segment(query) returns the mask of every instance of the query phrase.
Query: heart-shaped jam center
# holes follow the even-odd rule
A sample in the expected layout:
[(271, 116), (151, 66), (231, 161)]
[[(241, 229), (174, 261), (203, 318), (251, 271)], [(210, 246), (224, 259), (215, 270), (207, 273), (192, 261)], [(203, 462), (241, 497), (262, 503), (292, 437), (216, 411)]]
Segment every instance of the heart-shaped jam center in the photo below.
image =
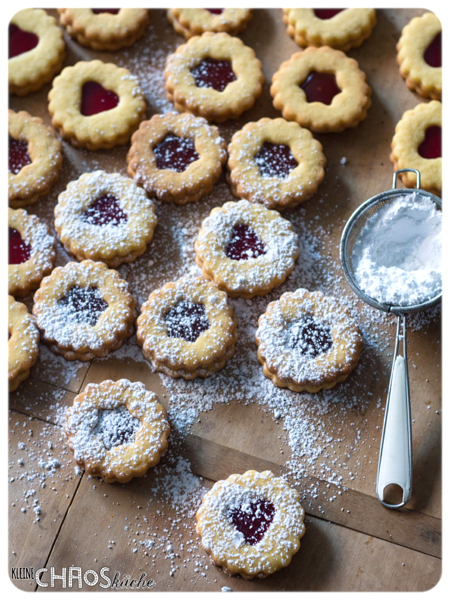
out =
[(424, 59), (427, 64), (432, 67), (438, 68), (442, 66), (442, 56), (441, 37), (441, 33), (437, 34), (426, 50), (424, 54)]
[(257, 258), (258, 256), (266, 254), (267, 250), (264, 244), (251, 227), (245, 224), (240, 224), (233, 227), (231, 239), (226, 249), (226, 256), (234, 261), (247, 260), (251, 258)]
[(120, 9), (91, 9), (94, 14), (109, 13), (115, 15), (119, 13)]
[(425, 137), (424, 141), (420, 144), (418, 148), (418, 152), (420, 156), (426, 159), (433, 159), (441, 157), (442, 155), (441, 127), (437, 126), (431, 126), (427, 128), (425, 133)]
[(89, 286), (88, 287), (74, 286), (58, 301), (59, 305), (64, 307), (68, 313), (68, 318), (79, 323), (84, 323), (94, 327), (102, 312), (108, 308), (108, 304), (102, 297), (97, 288)]
[(31, 245), (24, 241), (19, 231), (13, 228), (9, 227), (9, 265), (21, 264), (29, 260), (31, 255)]
[(177, 305), (171, 308), (164, 318), (169, 337), (176, 338), (181, 338), (189, 342), (195, 342), (202, 333), (210, 328), (210, 324), (206, 312), (205, 305), (188, 301), (180, 301)]
[(16, 174), (20, 172), (22, 168), (28, 165), (32, 162), (31, 158), (28, 152), (28, 142), (14, 139), (13, 137), (9, 136), (9, 170), (12, 174)]
[(153, 150), (157, 160), (157, 169), (168, 169), (180, 172), (184, 172), (191, 163), (197, 161), (200, 157), (195, 148), (194, 140), (190, 138), (182, 138), (172, 134), (168, 134), (163, 141), (156, 146)]
[(215, 15), (223, 14), (221, 13), (225, 10), (223, 9), (211, 9), (207, 8), (209, 9), (204, 9)]
[(329, 351), (333, 346), (332, 332), (329, 325), (310, 315), (306, 315), (299, 320), (289, 325), (289, 340), (288, 344), (290, 348), (294, 349), (301, 354), (310, 358), (314, 358)]
[(103, 444), (107, 450), (111, 450), (111, 448), (134, 442), (136, 433), (140, 426), (140, 421), (129, 412), (125, 406), (122, 405), (113, 409), (100, 409), (98, 413), (98, 420), (97, 424), (91, 433), (101, 438)]
[(320, 19), (323, 20), (327, 20), (332, 18), (341, 12), (346, 9), (314, 9), (315, 16)]
[(230, 83), (237, 79), (232, 69), (231, 62), (227, 60), (219, 60), (211, 58), (204, 58), (197, 66), (191, 70), (191, 72), (196, 82), (197, 87), (204, 88), (212, 88), (217, 91), (222, 92), (227, 86)]
[(242, 505), (238, 508), (234, 508), (228, 512), (228, 518), (238, 532), (242, 533), (247, 544), (254, 545), (261, 541), (265, 533), (273, 521), (275, 514), (275, 507), (272, 502), (266, 499), (259, 499)]
[(118, 227), (117, 226), (128, 221), (127, 214), (122, 209), (117, 198), (112, 194), (105, 194), (98, 197), (84, 212), (82, 217), (83, 221), (93, 225), (100, 226), (110, 225)]
[(341, 91), (336, 82), (336, 78), (333, 74), (320, 72), (312, 71), (304, 82), (300, 86), (306, 94), (307, 102), (319, 102), (328, 105), (330, 105), (334, 97), (341, 92)]
[(271, 142), (264, 142), (261, 148), (255, 156), (255, 161), (259, 168), (262, 177), (276, 177), (281, 179), (285, 179), (293, 169), (298, 166), (298, 162), (294, 157), (288, 145), (282, 144), (275, 144)]
[(102, 85), (94, 81), (89, 81), (83, 84), (81, 102), (81, 114), (84, 116), (91, 116), (115, 108), (119, 102), (119, 96), (113, 91), (105, 89)]
[(22, 30), (21, 28), (14, 24), (9, 24), (9, 59), (29, 51), (35, 48), (39, 41), (38, 36), (32, 32)]

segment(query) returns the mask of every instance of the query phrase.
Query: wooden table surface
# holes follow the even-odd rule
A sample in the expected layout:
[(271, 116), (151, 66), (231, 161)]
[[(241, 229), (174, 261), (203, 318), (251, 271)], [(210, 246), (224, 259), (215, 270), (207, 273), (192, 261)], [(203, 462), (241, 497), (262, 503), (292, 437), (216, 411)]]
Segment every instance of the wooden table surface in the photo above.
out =
[[(338, 263), (338, 244), (343, 224), (358, 204), (391, 186), (390, 141), (402, 113), (423, 101), (407, 89), (396, 68), (395, 46), (404, 25), (421, 10), (378, 10), (378, 23), (370, 39), (348, 54), (358, 60), (372, 88), (373, 103), (366, 120), (354, 130), (318, 136), (327, 158), (326, 177), (317, 194), (308, 202), (285, 214), (300, 234), (301, 252), (297, 267), (284, 285), (266, 297), (250, 302), (232, 301), (241, 322), (237, 353), (225, 370), (206, 382), (171, 382), (153, 372), (136, 347), (135, 336), (108, 358), (87, 363), (68, 362), (43, 347), (29, 379), (10, 395), (10, 538), (10, 567), (54, 568), (57, 574), (72, 566), (98, 571), (107, 565), (111, 579), (116, 572), (138, 579), (144, 571), (157, 591), (219, 591), (224, 585), (235, 591), (309, 590), (314, 591), (418, 591), (433, 588), (441, 574), (440, 546), (441, 514), (440, 310), (411, 318), (408, 345), (412, 405), (414, 490), (408, 507), (399, 511), (386, 511), (374, 497), (379, 441), (393, 345), (394, 321), (360, 304), (344, 282)], [(229, 577), (209, 563), (194, 530), (195, 512), (203, 493), (216, 481), (252, 468), (287, 475), (300, 491), (307, 516), (301, 548), (289, 567), (264, 580), (250, 581)], [(338, 294), (359, 318), (366, 344), (357, 370), (334, 390), (313, 395), (277, 391), (259, 372), (252, 338), (258, 313), (282, 293), (302, 286)], [(189, 429), (172, 433), (171, 448), (160, 464), (143, 478), (124, 485), (108, 485), (77, 470), (63, 439), (64, 410), (87, 383), (124, 377), (141, 382), (158, 394), (174, 420), (194, 412)], [(158, 223), (154, 239), (144, 255), (131, 265), (119, 269), (141, 304), (152, 289), (194, 270), (192, 244), (201, 221), (214, 206), (233, 199), (224, 178), (210, 195), (194, 206), (180, 207), (157, 203)], [(114, 53), (89, 51), (67, 38), (67, 64), (97, 58), (126, 66), (140, 78), (148, 103), (147, 116), (171, 109), (164, 95), (162, 72), (166, 55), (184, 41), (174, 33), (162, 10), (154, 10), (147, 34), (133, 48)], [(242, 38), (260, 57), (267, 82), (256, 105), (237, 120), (219, 126), (226, 140), (246, 122), (280, 115), (271, 105), (269, 81), (281, 62), (299, 49), (286, 33), (281, 10), (257, 10)], [(126, 147), (94, 152), (76, 150), (64, 142), (64, 163), (60, 178), (50, 193), (28, 209), (53, 227), (53, 208), (68, 182), (97, 167), (126, 174)], [(50, 86), (25, 98), (10, 96), (10, 108), (29, 111), (50, 123), (46, 99)], [(61, 590), (61, 579), (51, 588), (39, 588), (32, 578), (13, 581), (24, 590)], [(246, 397), (248, 383), (239, 391), (239, 369), (256, 385), (254, 397)], [(58, 244), (58, 265), (71, 260)], [(83, 590), (102, 591), (101, 587), (83, 585)], [(65, 589), (78, 590), (76, 581)], [(41, 581), (50, 581), (47, 571)], [(24, 300), (31, 307), (32, 297)]]

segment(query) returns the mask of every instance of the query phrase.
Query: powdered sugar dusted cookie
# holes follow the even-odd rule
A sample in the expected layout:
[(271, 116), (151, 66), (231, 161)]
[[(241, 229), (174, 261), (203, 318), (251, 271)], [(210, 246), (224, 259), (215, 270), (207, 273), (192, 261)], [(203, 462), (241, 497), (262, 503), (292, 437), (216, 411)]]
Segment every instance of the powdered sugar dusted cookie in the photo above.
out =
[(17, 389), (21, 382), (25, 380), (29, 375), (31, 368), (36, 361), (39, 351), (39, 332), (35, 324), (35, 320), (33, 316), (29, 314), (27, 307), (23, 304), (14, 300), (13, 296), (8, 296), (8, 365), (9, 391), (11, 392)]

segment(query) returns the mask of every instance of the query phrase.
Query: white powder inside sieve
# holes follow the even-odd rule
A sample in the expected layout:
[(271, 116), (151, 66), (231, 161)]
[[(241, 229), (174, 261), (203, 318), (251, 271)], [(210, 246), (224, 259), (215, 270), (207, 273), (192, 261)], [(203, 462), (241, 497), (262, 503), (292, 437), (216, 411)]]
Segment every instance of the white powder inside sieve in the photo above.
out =
[(442, 228), (442, 213), (431, 199), (416, 192), (400, 197), (385, 206), (368, 219), (361, 231), (354, 248), (352, 258), (355, 279), (360, 287), (367, 295), (380, 302), (397, 306), (410, 306), (421, 303), (438, 295), (442, 288), (441, 266)]

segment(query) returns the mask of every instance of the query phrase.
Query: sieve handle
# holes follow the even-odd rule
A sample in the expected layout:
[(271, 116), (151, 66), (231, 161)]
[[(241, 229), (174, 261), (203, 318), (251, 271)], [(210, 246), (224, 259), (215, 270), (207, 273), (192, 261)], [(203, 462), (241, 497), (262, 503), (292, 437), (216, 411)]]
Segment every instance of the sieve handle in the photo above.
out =
[[(412, 447), (411, 414), (406, 345), (406, 315), (398, 315), (395, 347), (381, 440), (378, 468), (376, 490), (377, 497), (381, 504), (387, 508), (396, 509), (404, 506), (410, 501), (412, 490)], [(396, 505), (385, 501), (385, 490), (388, 485), (398, 485), (402, 490), (402, 501)], [(400, 344), (403, 348), (400, 354)]]
[(421, 181), (421, 177), (420, 172), (416, 169), (409, 168), (406, 168), (395, 171), (393, 175), (393, 182), (392, 189), (396, 189), (397, 185), (397, 181), (398, 175), (399, 174), (406, 172), (411, 172), (416, 174), (416, 189), (420, 189)]

